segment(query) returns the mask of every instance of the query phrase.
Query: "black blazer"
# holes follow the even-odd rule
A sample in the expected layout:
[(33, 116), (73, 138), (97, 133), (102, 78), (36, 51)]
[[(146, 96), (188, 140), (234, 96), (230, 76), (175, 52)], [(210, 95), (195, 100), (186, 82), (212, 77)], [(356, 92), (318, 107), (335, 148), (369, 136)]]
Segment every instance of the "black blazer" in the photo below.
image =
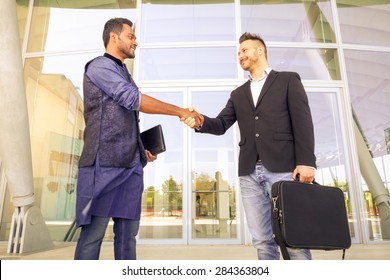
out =
[(292, 172), (298, 164), (315, 167), (314, 142), (314, 133), (312, 119), (307, 96), (298, 74), (294, 72), (278, 72), (272, 70), (266, 80), (258, 101), (255, 106), (251, 93), (250, 80), (233, 91), (225, 107), (216, 118), (204, 117), (204, 123), (197, 132), (223, 135), (237, 120), (240, 132), (239, 176), (247, 175), (252, 172), (257, 161), (261, 160), (264, 166), (271, 172)]

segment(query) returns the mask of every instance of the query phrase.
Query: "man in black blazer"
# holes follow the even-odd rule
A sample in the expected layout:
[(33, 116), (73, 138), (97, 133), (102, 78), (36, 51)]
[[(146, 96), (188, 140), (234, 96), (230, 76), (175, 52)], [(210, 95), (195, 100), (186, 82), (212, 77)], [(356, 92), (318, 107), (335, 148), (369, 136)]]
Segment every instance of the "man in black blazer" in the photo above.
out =
[[(200, 123), (193, 118), (185, 119), (186, 124), (196, 129), (197, 132), (222, 135), (237, 121), (240, 132), (239, 172), (241, 193), (249, 230), (253, 239), (253, 245), (257, 250), (259, 259), (279, 259), (280, 255), (273, 237), (271, 215), (271, 186), (275, 181), (295, 179), (299, 173), (299, 181), (308, 183), (314, 180), (316, 161), (314, 153), (314, 135), (312, 119), (307, 96), (298, 74), (294, 72), (278, 72), (271, 69), (267, 61), (267, 48), (261, 37), (255, 34), (245, 33), (239, 38), (240, 45), (238, 54), (239, 62), (242, 68), (250, 73), (250, 77), (248, 81), (233, 91), (226, 105), (215, 119), (203, 115)], [(311, 254), (309, 250), (288, 250), (292, 259), (311, 259)]]

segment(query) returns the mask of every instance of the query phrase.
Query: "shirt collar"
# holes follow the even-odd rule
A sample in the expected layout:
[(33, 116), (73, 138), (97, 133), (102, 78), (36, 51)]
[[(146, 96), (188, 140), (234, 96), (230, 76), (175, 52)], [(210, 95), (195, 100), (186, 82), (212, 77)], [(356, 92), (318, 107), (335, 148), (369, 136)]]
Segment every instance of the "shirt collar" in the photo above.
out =
[(272, 68), (270, 67), (268, 67), (264, 70), (263, 75), (260, 79), (257, 80), (253, 79), (253, 78), (249, 73), (249, 77), (248, 75), (250, 81), (253, 82), (259, 81), (264, 79), (269, 75), (272, 70)]
[(121, 67), (125, 66), (124, 65), (121, 60), (107, 53), (104, 53), (104, 57), (110, 58), (111, 59), (115, 62)]

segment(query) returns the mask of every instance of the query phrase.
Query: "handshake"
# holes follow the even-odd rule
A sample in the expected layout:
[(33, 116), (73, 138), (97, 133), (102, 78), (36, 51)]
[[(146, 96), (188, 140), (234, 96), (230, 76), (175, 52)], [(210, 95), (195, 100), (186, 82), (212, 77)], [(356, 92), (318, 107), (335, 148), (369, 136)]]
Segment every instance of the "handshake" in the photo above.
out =
[(183, 112), (180, 117), (180, 121), (185, 123), (185, 124), (191, 128), (199, 128), (202, 126), (204, 119), (204, 118), (195, 108), (191, 107), (190, 107), (186, 109), (183, 109)]

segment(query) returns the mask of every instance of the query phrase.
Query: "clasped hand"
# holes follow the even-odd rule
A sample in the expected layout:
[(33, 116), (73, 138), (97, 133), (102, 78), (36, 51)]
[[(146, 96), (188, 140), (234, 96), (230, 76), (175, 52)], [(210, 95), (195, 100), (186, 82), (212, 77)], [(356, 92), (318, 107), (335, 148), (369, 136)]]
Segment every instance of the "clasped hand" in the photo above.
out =
[(180, 118), (180, 121), (185, 123), (185, 124), (191, 128), (199, 128), (203, 124), (204, 118), (195, 108), (191, 107), (187, 108), (185, 115), (184, 113)]

